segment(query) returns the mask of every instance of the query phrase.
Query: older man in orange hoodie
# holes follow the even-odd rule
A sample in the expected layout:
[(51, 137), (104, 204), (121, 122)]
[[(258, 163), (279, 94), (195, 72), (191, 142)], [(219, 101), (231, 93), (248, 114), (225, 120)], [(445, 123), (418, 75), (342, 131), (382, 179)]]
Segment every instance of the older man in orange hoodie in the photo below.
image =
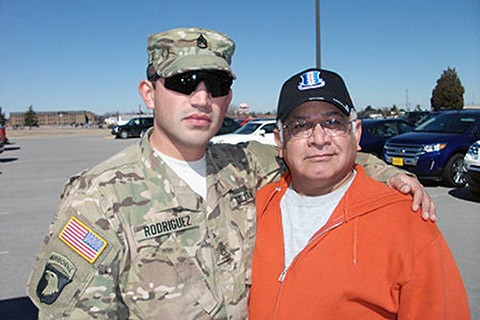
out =
[(278, 107), (278, 129), (276, 139), (280, 152), (290, 171), (278, 182), (267, 185), (257, 193), (257, 235), (253, 264), (253, 284), (250, 296), (250, 319), (470, 319), (468, 301), (460, 275), (450, 251), (441, 233), (435, 224), (421, 221), (415, 214), (409, 214), (411, 199), (366, 176), (364, 167), (354, 164), (361, 132), (361, 124), (358, 120), (346, 86), (338, 74), (326, 70), (308, 69), (288, 79), (282, 87)]

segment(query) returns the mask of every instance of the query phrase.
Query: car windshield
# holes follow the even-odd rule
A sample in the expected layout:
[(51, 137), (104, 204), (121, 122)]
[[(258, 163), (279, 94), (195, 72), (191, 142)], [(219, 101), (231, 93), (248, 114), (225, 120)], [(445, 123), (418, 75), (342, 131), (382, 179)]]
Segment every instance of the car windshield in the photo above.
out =
[(233, 132), (236, 134), (252, 134), (256, 130), (262, 125), (261, 123), (251, 122), (246, 123), (246, 124), (235, 131)]
[(140, 119), (136, 118), (132, 118), (132, 119), (128, 121), (128, 125), (135, 126), (135, 125), (139, 125), (140, 123)]
[(465, 115), (459, 114), (452, 114), (449, 113), (445, 114), (440, 114), (432, 116), (428, 119), (424, 121), (413, 130), (416, 132), (427, 132), (450, 133), (462, 133), (474, 123), (476, 119), (472, 116)]

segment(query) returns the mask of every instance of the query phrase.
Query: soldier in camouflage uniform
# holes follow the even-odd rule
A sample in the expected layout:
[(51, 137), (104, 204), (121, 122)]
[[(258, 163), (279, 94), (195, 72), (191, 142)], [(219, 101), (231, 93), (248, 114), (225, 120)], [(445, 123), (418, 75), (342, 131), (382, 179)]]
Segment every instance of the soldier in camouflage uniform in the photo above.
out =
[[(181, 28), (150, 36), (148, 40), (149, 65), (147, 71), (148, 80), (141, 81), (139, 91), (147, 107), (154, 110), (154, 125), (138, 144), (128, 148), (104, 162), (70, 179), (63, 191), (57, 214), (41, 246), (37, 262), (28, 282), (28, 294), (40, 311), (39, 318), (45, 319), (247, 319), (247, 303), (251, 277), (250, 271), (255, 232), (255, 211), (254, 196), (258, 188), (280, 176), (282, 165), (275, 148), (255, 143), (244, 145), (207, 145), (220, 126), (232, 97), (230, 86), (235, 76), (230, 67), (234, 44), (227, 36), (211, 30), (196, 28)], [(403, 174), (372, 157), (361, 155), (358, 160), (379, 180), (388, 180), (397, 188), (406, 185), (417, 193), (415, 204), (432, 205), (418, 181)]]

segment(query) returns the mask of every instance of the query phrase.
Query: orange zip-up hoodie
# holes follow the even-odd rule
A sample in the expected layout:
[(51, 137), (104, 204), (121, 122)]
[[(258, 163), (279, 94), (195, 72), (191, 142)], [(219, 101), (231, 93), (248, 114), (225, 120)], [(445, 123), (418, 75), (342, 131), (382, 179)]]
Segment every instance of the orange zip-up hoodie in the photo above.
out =
[(357, 165), (355, 179), (325, 225), (312, 237), (307, 245), (295, 258), (288, 269), (284, 269), (284, 246), (280, 207), (280, 202), (290, 182), (290, 176), (284, 176), (280, 181), (267, 185), (257, 193), (257, 236), (253, 261), (253, 284), (250, 295), (249, 312), (250, 319), (412, 319), (470, 319), (467, 295), (456, 264), (442, 235), (434, 223), (422, 221), (419, 214), (411, 211), (411, 198), (367, 177), (363, 168)]

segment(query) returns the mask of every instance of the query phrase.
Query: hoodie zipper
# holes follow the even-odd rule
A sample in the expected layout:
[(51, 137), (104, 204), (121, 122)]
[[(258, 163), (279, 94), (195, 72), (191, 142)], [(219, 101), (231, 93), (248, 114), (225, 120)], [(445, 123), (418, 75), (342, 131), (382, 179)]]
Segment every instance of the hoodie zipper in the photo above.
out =
[(303, 250), (294, 258), (289, 267), (285, 267), (281, 273), (278, 279), (279, 284), (276, 295), (275, 300), (274, 306), (272, 314), (272, 319), (275, 319), (275, 315), (279, 301), (283, 285), (283, 283), (286, 277), (289, 268), (294, 265), (299, 258), (302, 254), (309, 246), (310, 244), (321, 236), (330, 231), (340, 226), (344, 223), (343, 219), (339, 221), (326, 228), (320, 232), (316, 233), (309, 241)]
[[(338, 227), (344, 223), (344, 219), (341, 219), (337, 222), (336, 222), (327, 228), (316, 233), (309, 241), (305, 247), (293, 260), (290, 265), (291, 267), (295, 263), (298, 258), (302, 253), (312, 242), (331, 230)], [(279, 285), (277, 289), (272, 315), (272, 319), (274, 319), (276, 310), (279, 303), (280, 294), (282, 289), (283, 283), (287, 273), (289, 267), (285, 267), (281, 273), (278, 279)], [(279, 192), (283, 190), (281, 186), (277, 186), (271, 194), (266, 202), (264, 208), (261, 208), (261, 212), (264, 212), (264, 209)]]
[(277, 280), (281, 283), (282, 283), (286, 275), (288, 268), (285, 268), (280, 275), (279, 279)]
[[(326, 233), (332, 230), (333, 229), (338, 227), (344, 223), (343, 221), (340, 221), (323, 230), (323, 231), (316, 234), (311, 238), (305, 247), (294, 259), (290, 265), (293, 265), (297, 259), (308, 246), (315, 240)], [(283, 282), (286, 276), (289, 267), (285, 267), (279, 277), (278, 280), (281, 284)]]

